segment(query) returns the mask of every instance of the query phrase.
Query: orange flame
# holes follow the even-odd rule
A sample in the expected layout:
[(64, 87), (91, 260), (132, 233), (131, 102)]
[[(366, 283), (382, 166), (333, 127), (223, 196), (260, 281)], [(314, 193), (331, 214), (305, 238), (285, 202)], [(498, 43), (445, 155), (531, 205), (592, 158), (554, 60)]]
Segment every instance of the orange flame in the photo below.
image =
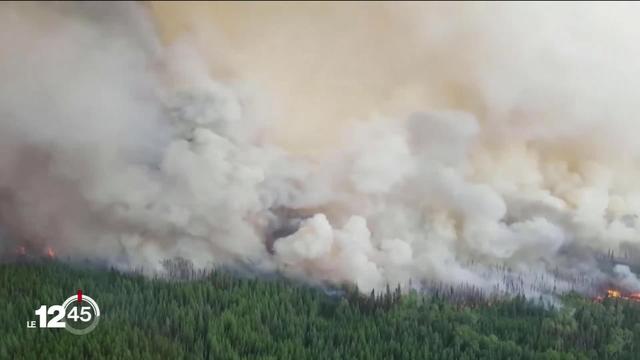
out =
[(622, 297), (621, 292), (617, 290), (609, 289), (607, 292), (607, 296), (610, 298), (620, 298)]
[(56, 254), (52, 247), (48, 246), (46, 250), (46, 253), (47, 257), (52, 258), (54, 258)]
[[(618, 290), (613, 289), (609, 289), (608, 291), (607, 289), (607, 298), (611, 298), (625, 300), (627, 301), (640, 302), (640, 292), (630, 293), (624, 293)], [(596, 301), (601, 302), (605, 299), (601, 296), (597, 296), (595, 299)]]

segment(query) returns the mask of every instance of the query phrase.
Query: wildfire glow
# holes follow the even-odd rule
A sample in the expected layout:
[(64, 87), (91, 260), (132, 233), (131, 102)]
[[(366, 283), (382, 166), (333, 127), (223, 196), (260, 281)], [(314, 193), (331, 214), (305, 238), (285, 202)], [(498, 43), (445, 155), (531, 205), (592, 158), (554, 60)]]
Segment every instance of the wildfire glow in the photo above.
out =
[[(613, 289), (609, 289), (608, 291), (607, 289), (607, 294), (606, 298), (610, 298), (617, 299), (632, 301), (636, 302), (640, 302), (640, 292), (630, 293), (623, 293), (622, 291)], [(601, 302), (603, 301), (605, 297), (601, 296), (599, 296), (595, 298), (596, 301)]]
[(52, 247), (51, 248), (50, 246), (46, 248), (46, 253), (47, 257), (52, 258), (56, 257), (55, 256), (55, 252)]
[(620, 298), (622, 296), (620, 291), (616, 290), (609, 289), (607, 292), (608, 297), (613, 298)]

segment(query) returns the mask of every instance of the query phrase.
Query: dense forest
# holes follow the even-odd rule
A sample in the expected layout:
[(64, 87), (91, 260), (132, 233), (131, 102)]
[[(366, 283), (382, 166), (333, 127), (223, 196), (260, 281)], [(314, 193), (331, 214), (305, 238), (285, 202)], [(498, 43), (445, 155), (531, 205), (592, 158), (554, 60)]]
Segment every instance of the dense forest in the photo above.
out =
[[(134, 274), (124, 274), (114, 271), (80, 268), (51, 261), (27, 264), (17, 263), (0, 265), (0, 305), (0, 359), (85, 359), (89, 358), (138, 359), (168, 358), (178, 359), (445, 359), (638, 359), (640, 352), (640, 304), (621, 300), (607, 299), (601, 304), (575, 294), (565, 295), (555, 306), (546, 308), (521, 296), (470, 305), (456, 304), (437, 294), (400, 293), (392, 288), (377, 294), (362, 295), (353, 290), (329, 291), (280, 279), (259, 279), (237, 276), (221, 271), (211, 273), (196, 280), (186, 281), (147, 278)], [(60, 329), (27, 329), (26, 322), (35, 318), (33, 311), (42, 304), (59, 304), (79, 288), (97, 301), (102, 311), (100, 323), (91, 334), (77, 336)]]

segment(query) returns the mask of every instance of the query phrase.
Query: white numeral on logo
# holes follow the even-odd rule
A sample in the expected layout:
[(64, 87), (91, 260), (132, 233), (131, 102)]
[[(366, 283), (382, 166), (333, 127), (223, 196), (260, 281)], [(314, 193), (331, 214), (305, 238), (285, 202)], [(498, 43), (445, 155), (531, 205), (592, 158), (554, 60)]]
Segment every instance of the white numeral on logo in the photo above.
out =
[(77, 307), (72, 307), (67, 316), (67, 317), (75, 322), (79, 320), (83, 322), (87, 322), (91, 320), (92, 317), (89, 306), (82, 306), (81, 308), (80, 315), (78, 315)]
[[(61, 321), (64, 317), (64, 308), (60, 305), (55, 305), (48, 308), (48, 311), (46, 305), (42, 305), (40, 308), (35, 311), (35, 315), (39, 317), (39, 328), (65, 328), (65, 322)], [(47, 314), (52, 315), (56, 314), (47, 324)]]
[(40, 308), (35, 311), (35, 315), (39, 317), (39, 327), (42, 328), (46, 328), (47, 314), (47, 306), (43, 304)]

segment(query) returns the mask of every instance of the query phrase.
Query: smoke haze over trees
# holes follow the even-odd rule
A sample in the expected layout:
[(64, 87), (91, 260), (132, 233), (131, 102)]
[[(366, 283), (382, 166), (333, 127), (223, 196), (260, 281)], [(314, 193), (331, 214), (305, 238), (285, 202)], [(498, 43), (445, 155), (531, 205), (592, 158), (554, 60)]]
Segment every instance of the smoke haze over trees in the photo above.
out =
[(628, 253), (631, 264), (640, 254), (640, 178), (636, 89), (640, 79), (639, 6), (618, 4), (601, 11), (590, 5), (434, 4), (296, 5), (273, 14), (282, 4), (219, 9), (228, 21), (206, 23), (185, 9), (184, 20), (193, 27), (183, 34), (174, 29), (162, 4), (102, 3), (2, 4), (0, 17), (0, 252), (5, 256), (51, 248), (60, 259), (92, 259), (123, 269), (143, 268), (150, 274), (165, 271), (162, 261), (180, 256), (200, 268), (235, 266), (265, 273), (279, 273), (314, 283), (355, 284), (366, 293), (390, 284), (467, 283), (489, 291), (504, 277), (495, 267), (507, 267), (531, 285), (544, 276), (557, 291), (570, 291), (578, 276), (631, 288), (638, 287), (637, 269), (627, 264), (602, 264), (597, 253)]

